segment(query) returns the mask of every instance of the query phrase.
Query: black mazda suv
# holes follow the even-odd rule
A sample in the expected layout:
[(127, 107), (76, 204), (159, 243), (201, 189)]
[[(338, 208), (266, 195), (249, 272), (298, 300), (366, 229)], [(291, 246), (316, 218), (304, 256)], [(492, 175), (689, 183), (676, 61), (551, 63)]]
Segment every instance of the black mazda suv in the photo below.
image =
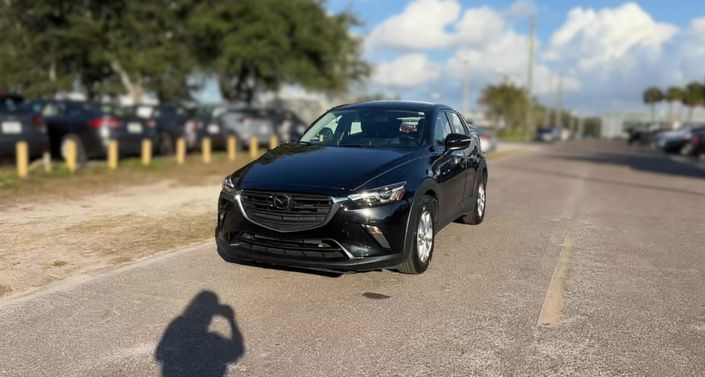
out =
[(316, 120), (298, 141), (281, 145), (226, 178), (219, 197), (216, 232), (217, 252), (227, 262), (251, 262), (327, 270), (370, 270), (387, 268), (418, 275), (427, 269), (432, 258), (435, 234), (452, 221), (468, 224), (480, 224), (485, 216), (488, 172), (477, 131), (466, 124), (458, 112), (445, 105), (414, 102), (389, 101), (352, 104), (335, 107)]

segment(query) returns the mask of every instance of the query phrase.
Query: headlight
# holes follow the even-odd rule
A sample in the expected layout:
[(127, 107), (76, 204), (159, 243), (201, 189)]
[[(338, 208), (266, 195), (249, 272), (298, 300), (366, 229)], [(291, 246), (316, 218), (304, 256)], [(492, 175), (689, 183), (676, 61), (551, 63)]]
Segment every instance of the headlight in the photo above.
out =
[(349, 195), (348, 198), (356, 202), (372, 206), (384, 204), (400, 200), (404, 196), (405, 190), (405, 182), (402, 182), (370, 190), (364, 191), (363, 192)]
[(224, 180), (222, 187), (222, 191), (226, 192), (233, 193), (237, 190), (235, 186), (237, 182), (237, 177), (233, 178), (233, 176), (227, 176)]

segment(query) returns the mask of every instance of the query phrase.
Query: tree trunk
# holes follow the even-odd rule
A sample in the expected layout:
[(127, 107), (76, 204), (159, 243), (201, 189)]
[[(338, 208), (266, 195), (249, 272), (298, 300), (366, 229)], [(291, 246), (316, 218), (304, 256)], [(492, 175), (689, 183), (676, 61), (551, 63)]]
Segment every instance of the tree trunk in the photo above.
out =
[(144, 93), (142, 79), (143, 78), (139, 77), (134, 81), (130, 78), (129, 74), (125, 71), (117, 59), (113, 59), (110, 64), (113, 71), (117, 73), (125, 89), (130, 96), (134, 104), (139, 104), (142, 102)]
[(653, 103), (651, 103), (651, 123), (655, 123), (655, 104)]
[(694, 108), (694, 106), (689, 106), (688, 108), (688, 112), (687, 121), (690, 122), (692, 121), (692, 116)]

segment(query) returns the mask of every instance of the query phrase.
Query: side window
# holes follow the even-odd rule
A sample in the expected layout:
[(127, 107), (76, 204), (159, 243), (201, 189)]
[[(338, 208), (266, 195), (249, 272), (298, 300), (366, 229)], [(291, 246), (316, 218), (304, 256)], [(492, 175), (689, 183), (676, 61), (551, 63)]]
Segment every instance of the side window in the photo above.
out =
[(452, 112), (448, 112), (447, 114), (448, 114), (451, 124), (453, 132), (454, 133), (467, 134), (468, 132), (467, 128), (464, 126), (461, 120), (457, 114)]
[(443, 112), (440, 112), (437, 116), (435, 123), (434, 136), (434, 145), (439, 146), (443, 146), (445, 143), (445, 139), (447, 135), (451, 133), (450, 125), (447, 118)]

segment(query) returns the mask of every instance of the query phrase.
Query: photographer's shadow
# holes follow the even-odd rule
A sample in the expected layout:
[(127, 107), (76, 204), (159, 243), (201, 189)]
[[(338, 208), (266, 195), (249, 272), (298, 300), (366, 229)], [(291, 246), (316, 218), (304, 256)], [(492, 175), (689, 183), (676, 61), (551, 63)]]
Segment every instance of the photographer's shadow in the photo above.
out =
[[(156, 349), (156, 359), (162, 366), (162, 376), (166, 377), (183, 376), (205, 376), (220, 377), (224, 376), (228, 365), (237, 361), (244, 355), (244, 346), (242, 337), (235, 320), (235, 314), (231, 306), (220, 304), (217, 294), (210, 291), (201, 291), (191, 301), (180, 316), (174, 319), (167, 327)], [(208, 331), (212, 320), (216, 316), (221, 316), (227, 320), (231, 329), (230, 338)]]

